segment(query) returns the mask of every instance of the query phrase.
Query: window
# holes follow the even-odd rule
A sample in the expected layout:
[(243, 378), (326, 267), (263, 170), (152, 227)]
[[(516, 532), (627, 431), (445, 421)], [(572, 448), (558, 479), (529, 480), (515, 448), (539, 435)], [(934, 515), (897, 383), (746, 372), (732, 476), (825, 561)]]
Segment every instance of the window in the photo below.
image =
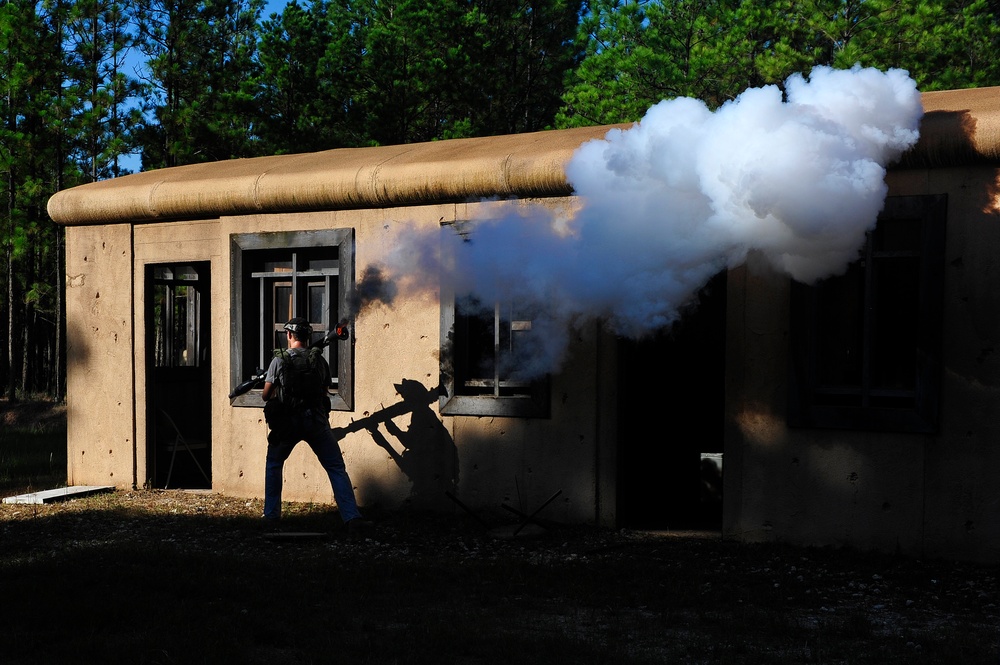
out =
[[(287, 346), (283, 323), (296, 316), (307, 318), (314, 331), (313, 342), (318, 341), (348, 314), (347, 302), (353, 287), (353, 232), (349, 230), (233, 235), (231, 247), (234, 323), (232, 388), (259, 369), (266, 369), (273, 355), (273, 349)], [(331, 408), (341, 410), (352, 409), (353, 338), (341, 341), (335, 338), (323, 352), (331, 368)], [(233, 404), (239, 406), (261, 406), (258, 390), (235, 398)]]
[(519, 373), (537, 340), (539, 332), (534, 324), (534, 315), (527, 309), (510, 302), (485, 303), (473, 297), (455, 298), (455, 294), (442, 290), (441, 338), (443, 342), (441, 356), (441, 382), (444, 389), (440, 402), (441, 413), (447, 415), (486, 415), (528, 417), (549, 417), (549, 377), (527, 381)]
[(861, 258), (849, 267), (846, 274), (809, 286), (793, 282), (791, 303), (792, 367), (789, 406), (789, 425), (800, 426), (919, 432), (933, 432), (937, 429), (941, 363), (941, 343), (946, 197), (942, 196), (890, 197), (875, 229), (870, 233)]
[(207, 362), (204, 326), (208, 323), (202, 320), (201, 293), (207, 289), (207, 276), (200, 275), (197, 267), (190, 265), (165, 264), (151, 266), (152, 324), (152, 338), (153, 363), (155, 367), (199, 367)]

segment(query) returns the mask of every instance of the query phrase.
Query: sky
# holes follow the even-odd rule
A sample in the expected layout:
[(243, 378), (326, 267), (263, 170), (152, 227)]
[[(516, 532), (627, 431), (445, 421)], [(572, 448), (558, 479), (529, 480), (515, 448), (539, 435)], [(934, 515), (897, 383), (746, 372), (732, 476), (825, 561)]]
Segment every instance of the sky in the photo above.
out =
[(262, 18), (268, 18), (273, 13), (280, 13), (284, 7), (288, 4), (289, 0), (269, 0), (265, 5), (264, 9), (262, 12)]

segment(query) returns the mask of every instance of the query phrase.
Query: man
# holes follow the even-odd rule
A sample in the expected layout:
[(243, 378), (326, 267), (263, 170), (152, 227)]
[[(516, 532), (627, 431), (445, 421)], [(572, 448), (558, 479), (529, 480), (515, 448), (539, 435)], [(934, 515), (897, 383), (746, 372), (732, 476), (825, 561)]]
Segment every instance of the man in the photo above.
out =
[(287, 350), (277, 349), (266, 373), (262, 396), (265, 402), (265, 414), (269, 427), (265, 472), (264, 520), (274, 526), (280, 518), (284, 462), (298, 443), (303, 440), (307, 442), (328, 474), (339, 511), (349, 533), (369, 527), (370, 523), (362, 519), (357, 506), (352, 484), (346, 469), (342, 453), (329, 425), (330, 402), (327, 390), (330, 383), (330, 368), (319, 349), (308, 349), (312, 330), (305, 318), (295, 317), (283, 325), (287, 338)]

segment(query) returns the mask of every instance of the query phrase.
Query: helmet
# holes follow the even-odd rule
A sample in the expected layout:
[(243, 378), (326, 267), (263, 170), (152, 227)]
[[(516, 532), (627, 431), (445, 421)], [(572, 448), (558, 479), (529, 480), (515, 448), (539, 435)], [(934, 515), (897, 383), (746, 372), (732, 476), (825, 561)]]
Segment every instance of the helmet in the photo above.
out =
[(291, 319), (283, 326), (284, 330), (288, 331), (294, 334), (299, 340), (308, 342), (309, 338), (313, 331), (307, 320), (301, 317), (296, 317)]

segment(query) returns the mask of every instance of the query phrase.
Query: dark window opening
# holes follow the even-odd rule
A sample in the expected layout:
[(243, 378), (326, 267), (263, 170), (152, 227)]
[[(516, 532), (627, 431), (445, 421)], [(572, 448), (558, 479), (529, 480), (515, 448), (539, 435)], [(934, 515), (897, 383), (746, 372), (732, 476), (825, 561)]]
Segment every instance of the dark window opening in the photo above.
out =
[[(339, 269), (337, 263), (338, 247), (333, 248), (265, 250), (244, 253), (244, 264), (249, 274), (247, 282), (259, 296), (257, 310), (262, 313), (260, 335), (267, 343), (259, 345), (258, 366), (265, 369), (270, 362), (273, 349), (287, 347), (284, 323), (294, 317), (305, 317), (313, 329), (314, 341), (321, 339), (332, 326), (336, 325), (339, 312), (338, 302), (334, 295), (338, 292)], [(334, 387), (337, 383), (337, 355), (327, 347), (323, 353), (331, 367)]]
[(504, 415), (526, 417), (548, 417), (548, 378), (528, 378), (520, 371), (531, 352), (532, 335), (536, 333), (531, 314), (513, 304), (497, 302), (487, 305), (471, 297), (456, 301), (445, 301), (442, 305), (442, 338), (446, 340), (446, 348), (442, 350), (442, 382), (445, 392), (441, 400), (441, 413), (448, 415)]
[(455, 323), (456, 338), (455, 353), (455, 364), (458, 376), (462, 377), (456, 386), (456, 393), (462, 395), (482, 395), (496, 397), (529, 396), (531, 382), (518, 379), (518, 358), (532, 330), (532, 319), (528, 313), (519, 311), (511, 304), (494, 303), (491, 307), (485, 307), (475, 298), (465, 298), (456, 304)]
[[(540, 378), (525, 373), (540, 333), (535, 323), (536, 315), (531, 309), (513, 302), (484, 302), (472, 296), (457, 297), (443, 288), (441, 296), (442, 309), (441, 328), (441, 387), (440, 412), (445, 415), (485, 415), (523, 417), (549, 417), (549, 376)], [(458, 231), (467, 236), (468, 228), (466, 224)]]
[(946, 196), (890, 197), (875, 229), (870, 234), (860, 257), (842, 276), (826, 279), (813, 286), (792, 284), (792, 370), (788, 420), (791, 425), (800, 426), (924, 432), (933, 432), (937, 427), (939, 398)]

